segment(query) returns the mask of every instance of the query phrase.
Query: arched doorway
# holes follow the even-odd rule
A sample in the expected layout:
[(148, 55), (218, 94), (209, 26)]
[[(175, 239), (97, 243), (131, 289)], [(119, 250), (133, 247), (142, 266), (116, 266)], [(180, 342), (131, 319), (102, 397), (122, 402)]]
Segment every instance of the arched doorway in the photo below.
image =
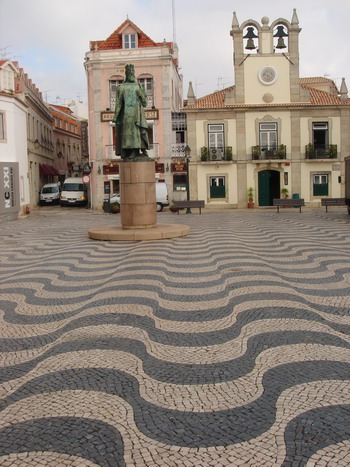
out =
[(259, 206), (273, 206), (273, 198), (280, 198), (280, 172), (275, 170), (265, 170), (258, 173), (258, 190)]

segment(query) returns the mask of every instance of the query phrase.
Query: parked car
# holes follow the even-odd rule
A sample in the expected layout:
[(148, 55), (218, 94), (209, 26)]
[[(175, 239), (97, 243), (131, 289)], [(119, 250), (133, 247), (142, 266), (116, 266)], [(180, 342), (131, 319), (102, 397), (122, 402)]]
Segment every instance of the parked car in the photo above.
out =
[[(168, 194), (167, 187), (165, 182), (157, 182), (155, 183), (156, 189), (156, 195), (157, 211), (159, 212), (163, 210), (163, 208), (169, 205)], [(110, 197), (109, 201), (110, 203), (111, 204), (116, 202), (120, 204), (120, 195), (119, 193)], [(104, 201), (107, 205), (108, 199)]]
[(39, 204), (41, 205), (52, 204), (58, 204), (60, 200), (60, 183), (52, 183), (48, 184), (45, 184), (42, 188), (39, 194)]
[(83, 183), (82, 178), (75, 177), (73, 178), (67, 178), (64, 182), (62, 188), (60, 199), (60, 204), (63, 208), (63, 206), (86, 206), (88, 201), (87, 192), (87, 186)]

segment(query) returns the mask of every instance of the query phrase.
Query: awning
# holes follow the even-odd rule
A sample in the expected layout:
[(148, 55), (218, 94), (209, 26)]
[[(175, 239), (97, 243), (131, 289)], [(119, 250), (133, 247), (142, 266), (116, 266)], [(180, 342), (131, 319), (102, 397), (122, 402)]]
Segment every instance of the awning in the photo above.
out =
[(39, 164), (39, 171), (41, 175), (59, 175), (59, 173), (55, 167), (45, 164)]

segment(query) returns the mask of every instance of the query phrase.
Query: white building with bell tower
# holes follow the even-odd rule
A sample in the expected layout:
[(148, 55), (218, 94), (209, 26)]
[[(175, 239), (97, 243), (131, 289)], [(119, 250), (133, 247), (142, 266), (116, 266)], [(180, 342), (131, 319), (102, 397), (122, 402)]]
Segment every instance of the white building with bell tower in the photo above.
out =
[(291, 21), (280, 17), (272, 22), (265, 16), (260, 22), (250, 19), (240, 24), (234, 11), (230, 34), (233, 40), (233, 63), (234, 85), (199, 99), (191, 98), (184, 110), (187, 114), (188, 143), (192, 151), (192, 160), (190, 164), (190, 176), (191, 198), (204, 199), (207, 207), (238, 208), (247, 207), (247, 191), (252, 187), (255, 207), (272, 206), (274, 198), (288, 197), (303, 198), (308, 206), (319, 206), (323, 197), (344, 197), (344, 158), (350, 154), (350, 102), (344, 79), (339, 91), (333, 80), (322, 77), (299, 77), (299, 38), (301, 30), (296, 10), (293, 10)]

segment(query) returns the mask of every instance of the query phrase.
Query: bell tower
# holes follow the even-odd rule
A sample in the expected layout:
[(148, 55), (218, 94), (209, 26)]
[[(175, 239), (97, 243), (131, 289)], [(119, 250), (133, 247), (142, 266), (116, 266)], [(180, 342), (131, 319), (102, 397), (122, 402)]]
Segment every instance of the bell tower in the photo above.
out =
[(261, 24), (254, 20), (250, 19), (239, 25), (235, 11), (233, 15), (232, 28), (230, 33), (233, 38), (234, 53), (233, 57), (235, 89), (235, 103), (256, 104), (283, 103), (296, 102), (300, 101), (299, 70), (299, 35), (300, 31), (298, 17), (294, 8), (291, 22), (281, 17), (270, 24), (270, 19), (264, 16), (261, 20)]

